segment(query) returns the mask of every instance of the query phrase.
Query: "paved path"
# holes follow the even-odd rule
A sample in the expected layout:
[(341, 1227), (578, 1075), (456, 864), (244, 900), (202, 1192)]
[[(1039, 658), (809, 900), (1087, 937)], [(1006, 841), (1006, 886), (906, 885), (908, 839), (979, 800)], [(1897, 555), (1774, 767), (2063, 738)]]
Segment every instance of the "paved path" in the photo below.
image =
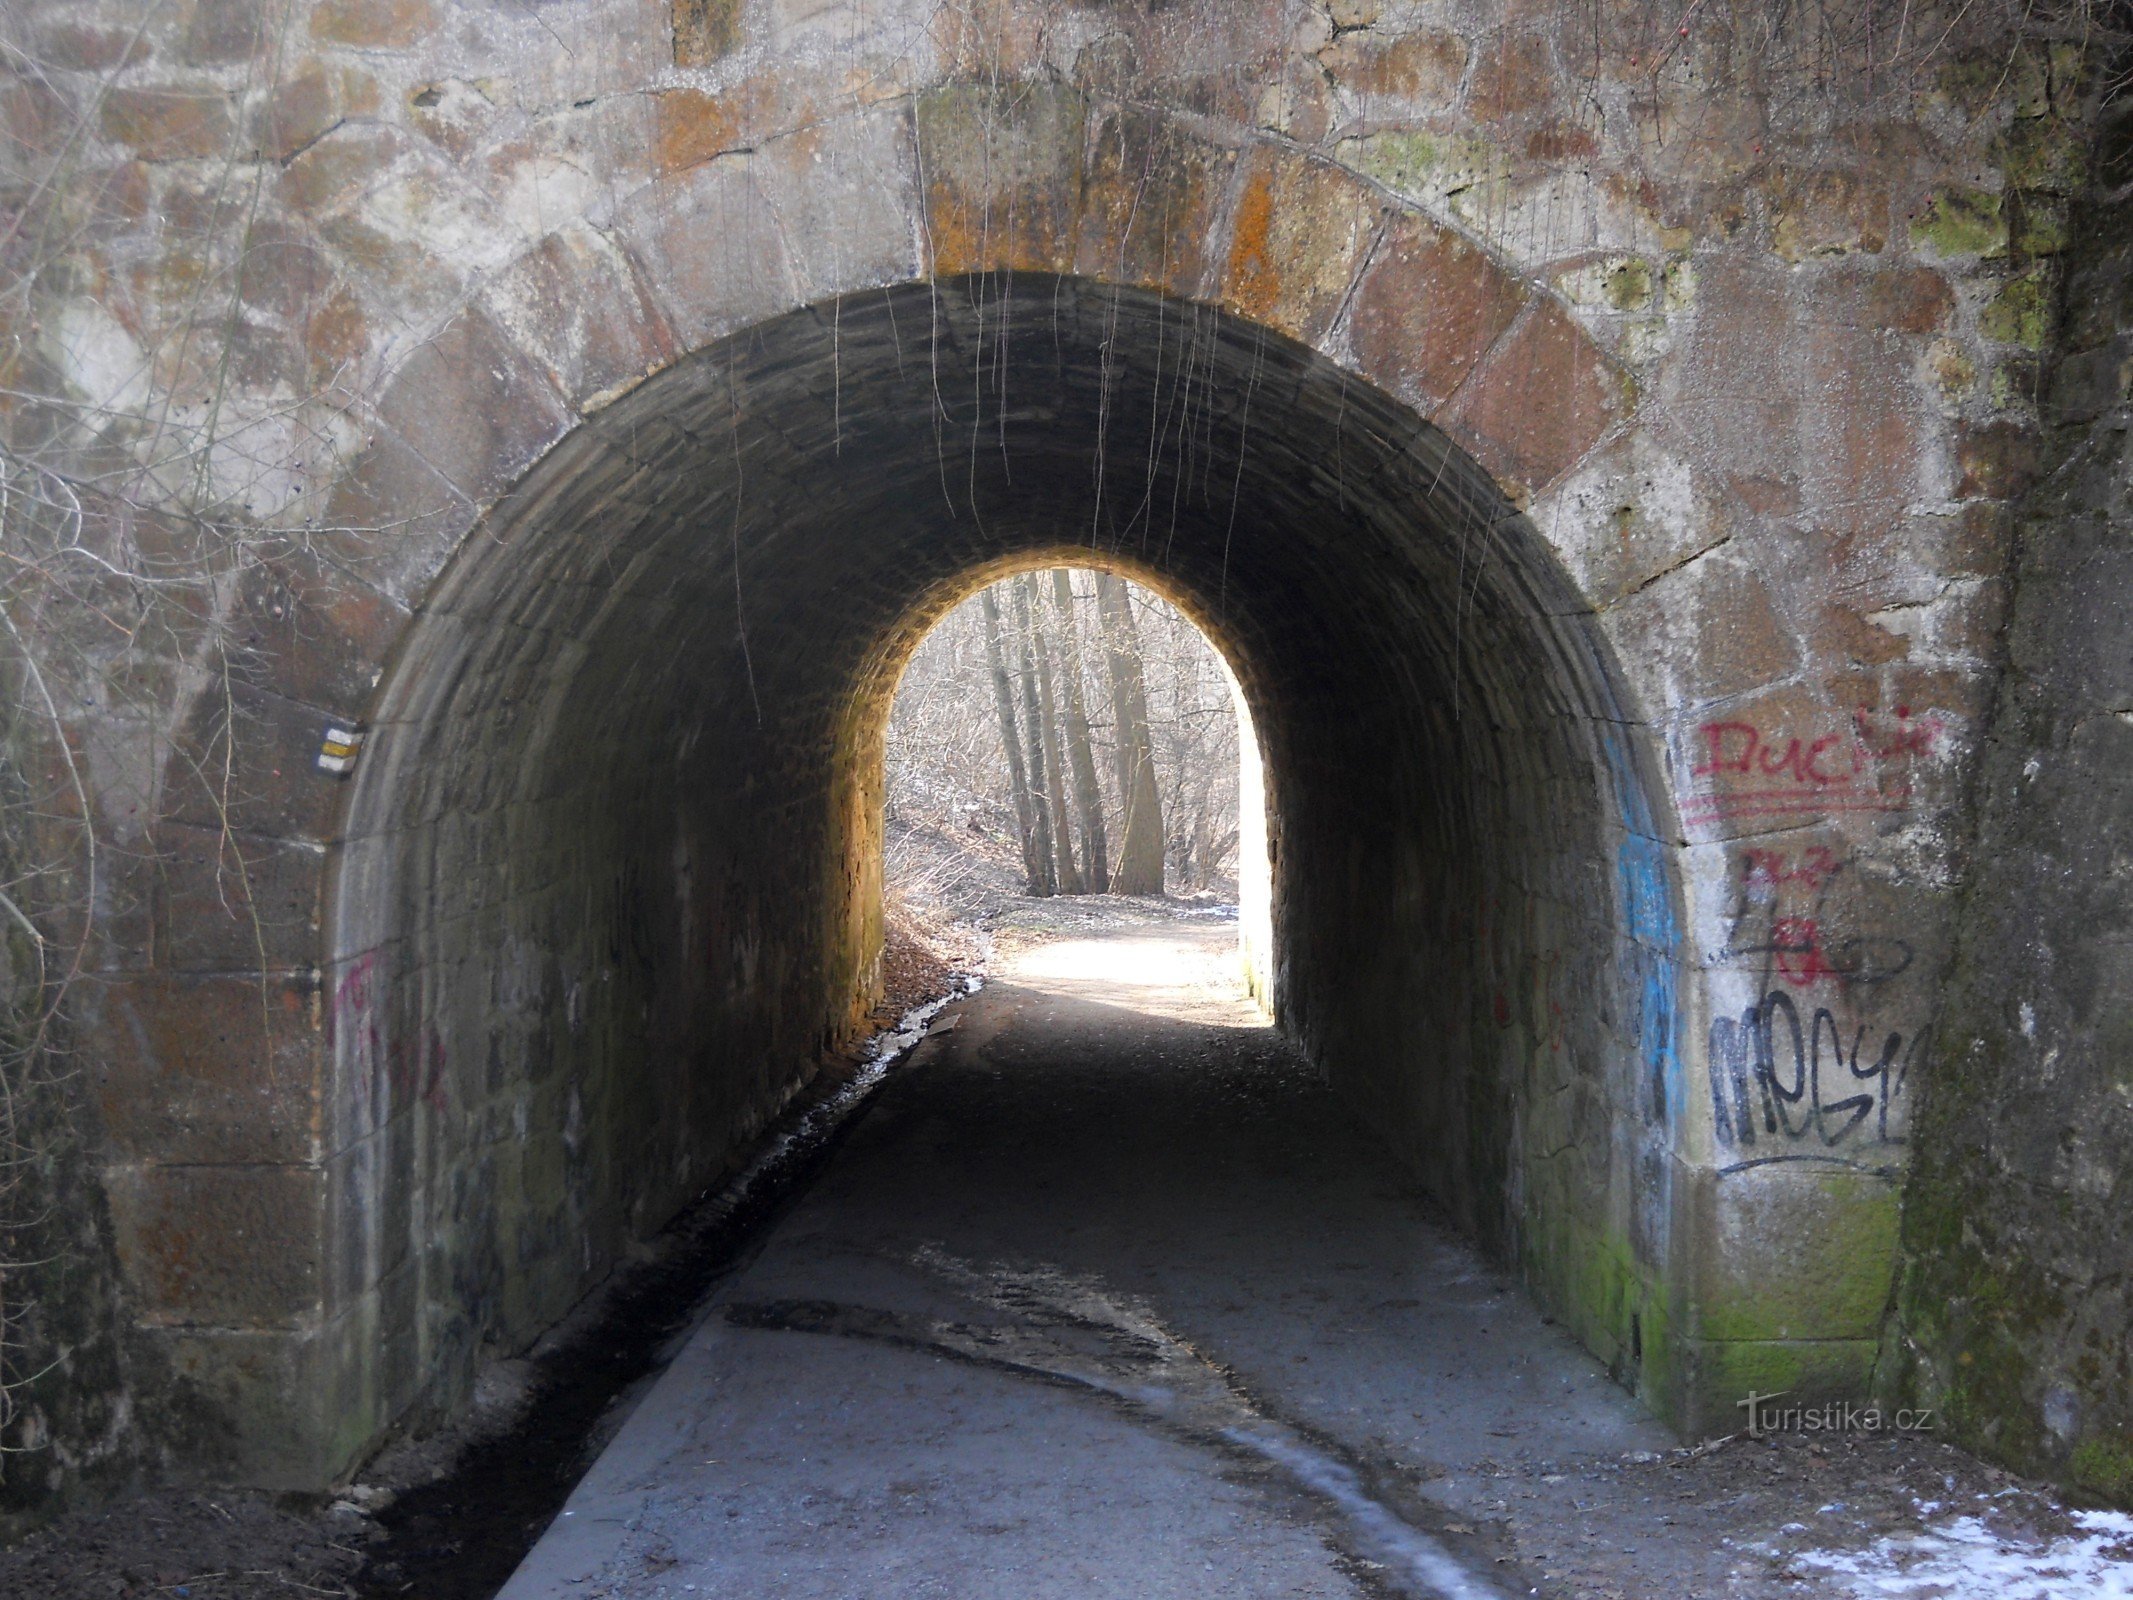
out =
[(892, 1077), (813, 1188), (731, 1280), (502, 1597), (772, 1597), (1318, 1596), (1527, 1593), (1492, 1529), (1460, 1522), (1461, 1507), (1518, 1461), (1609, 1458), (1674, 1443), (1509, 1284), (1436, 1223), (1408, 1178), (1253, 1011), (1234, 979), (1233, 929), (1185, 922), (1123, 929), (1023, 949)]

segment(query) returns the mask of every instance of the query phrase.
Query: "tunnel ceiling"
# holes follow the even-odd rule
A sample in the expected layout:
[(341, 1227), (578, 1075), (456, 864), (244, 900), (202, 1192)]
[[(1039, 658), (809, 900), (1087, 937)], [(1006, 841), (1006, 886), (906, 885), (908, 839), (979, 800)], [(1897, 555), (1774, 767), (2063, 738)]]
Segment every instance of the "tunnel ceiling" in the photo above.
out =
[[(1378, 717), (1388, 735), (1442, 737), (1472, 720), (1497, 729), (1567, 716), (1618, 717), (1588, 629), (1555, 623), (1583, 610), (1554, 561), (1493, 484), (1436, 430), (1321, 358), (1268, 331), (1156, 295), (1043, 276), (992, 275), (860, 295), (778, 320), (648, 381), (567, 442), (494, 517), (433, 603), (436, 616), (508, 620), (485, 648), (547, 650), (568, 638), (580, 747), (659, 736), (702, 716), (765, 733), (764, 751), (796, 749), (790, 731), (832, 723), (877, 654), (895, 655), (984, 565), (1016, 552), (1058, 547), (1125, 563), (1183, 602), (1229, 653), (1274, 742), (1305, 716)], [(456, 685), (462, 713), (481, 692), (479, 675)]]

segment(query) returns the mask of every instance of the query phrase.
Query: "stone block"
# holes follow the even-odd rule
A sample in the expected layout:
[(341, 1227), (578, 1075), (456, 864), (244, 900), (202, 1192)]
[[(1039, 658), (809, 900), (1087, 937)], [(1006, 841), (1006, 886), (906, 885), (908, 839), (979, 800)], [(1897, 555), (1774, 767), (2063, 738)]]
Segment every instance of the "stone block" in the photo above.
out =
[(253, 143), (263, 156), (286, 164), (333, 129), (343, 116), (337, 76), (314, 64), (275, 83), (253, 116)]
[(116, 86), (106, 92), (98, 109), (100, 134), (108, 141), (126, 146), (134, 155), (149, 161), (200, 160), (230, 153), (236, 127), (230, 96), (218, 87), (205, 84), (197, 87), (171, 86)]
[(1684, 1340), (1680, 1348), (1675, 1426), (1689, 1439), (1739, 1433), (1746, 1425), (1743, 1403), (1751, 1393), (1761, 1396), (1782, 1395), (1784, 1400), (1759, 1408), (1764, 1419), (1783, 1406), (1805, 1407), (1867, 1399), (1880, 1342), (1872, 1338), (1845, 1340)]
[[(1963, 697), (1961, 674), (1894, 664), (1832, 678), (1819, 689), (1780, 682), (1686, 719), (1675, 731), (1676, 784), (1683, 821), (1709, 837), (1736, 837), (1829, 818), (1896, 816), (1936, 809), (1950, 799), (1954, 758), (1976, 709)], [(1763, 674), (1763, 683), (1788, 674)]]
[(693, 349), (800, 303), (800, 295), (777, 214), (757, 177), (755, 156), (738, 155), (707, 163), (678, 176), (652, 184), (620, 208), (614, 232), (621, 243), (640, 260), (684, 349)]
[(1377, 192), (1343, 167), (1280, 147), (1259, 146), (1243, 157), (1221, 280), (1221, 301), (1227, 309), (1306, 343), (1319, 343), (1340, 311), (1357, 270), (1374, 239), (1386, 203)]
[(172, 823), (159, 827), (154, 838), (154, 949), (159, 967), (180, 972), (280, 970), (303, 967), (315, 951), (322, 857), (318, 847), (256, 839)]
[(405, 134), (387, 124), (349, 123), (320, 136), (288, 161), (276, 186), (279, 199), (301, 213), (320, 214), (346, 207), (383, 176), (409, 147)]
[(576, 225), (555, 232), (486, 285), (482, 299), (487, 310), (520, 347), (537, 355), (572, 408), (583, 408), (593, 397), (622, 389), (676, 357), (680, 348), (638, 266), (597, 230)]
[(112, 73), (122, 66), (144, 62), (153, 52), (153, 42), (138, 28), (104, 26), (94, 19), (60, 14), (47, 19), (36, 33), (35, 58), (49, 66), (71, 71)]
[(240, 575), (224, 649), (233, 676), (256, 687), (346, 718), (358, 716), (371, 697), (379, 667), (407, 622), (407, 610), (293, 539), (280, 549), (263, 545)]
[(263, 0), (194, 0), (186, 17), (183, 32), (183, 56), (189, 63), (208, 66), (237, 64), (252, 58), (267, 37)]
[(571, 417), (543, 371), (521, 351), (493, 318), (479, 310), (469, 310), (418, 348), (399, 369), (375, 409), (377, 418), (472, 503), (484, 504), (501, 494), (567, 429)]
[(1470, 114), (1488, 123), (1507, 123), (1547, 113), (1557, 102), (1559, 88), (1546, 39), (1501, 28), (1493, 32), (1476, 54), (1466, 101)]
[[(234, 1164), (307, 1162), (318, 1154), (318, 1043), (310, 987), (303, 981), (240, 972), (188, 977), (148, 972), (100, 986), (85, 997), (80, 1016), (82, 1052), (105, 1134), (114, 1152), (128, 1163)], [(196, 836), (164, 849), (167, 856), (199, 846)], [(316, 894), (318, 856), (311, 854), (308, 891)]]
[(898, 109), (884, 109), (861, 116), (820, 123), (772, 141), (762, 149), (759, 178), (784, 228), (802, 298), (813, 303), (840, 294), (911, 281), (921, 275), (923, 227), (907, 117)]
[(756, 80), (746, 80), (730, 92), (715, 94), (691, 87), (668, 90), (655, 96), (653, 110), (653, 172), (660, 177), (668, 177), (718, 157), (751, 149), (768, 131), (764, 115), (774, 103)]
[(195, 1477), (270, 1490), (316, 1491), (346, 1478), (392, 1416), (380, 1407), (374, 1385), (379, 1336), (374, 1312), (369, 1307), (318, 1328), (303, 1331), (149, 1326), (134, 1329), (129, 1339), (136, 1370), (159, 1397), (147, 1424), (152, 1437)]
[(1781, 171), (1765, 186), (1772, 248), (1781, 259), (1792, 262), (1859, 252), (1877, 255), (1887, 247), (1892, 211), (1886, 185), (1851, 170), (1831, 171)]
[(1170, 117), (1135, 107), (1110, 107), (1098, 118), (1092, 138), (1076, 261), (1079, 273), (1109, 281), (1158, 289), (1184, 298), (1204, 294), (1210, 268), (1205, 256), (1239, 153), (1200, 136)]
[(1955, 307), (1955, 295), (1946, 275), (1932, 268), (1880, 262), (1857, 262), (1829, 268), (1815, 274), (1804, 295), (1804, 314), (1814, 322), (1842, 327), (1871, 338), (1892, 333), (1927, 334), (1942, 331)]
[(318, 0), (309, 13), (310, 36), (322, 43), (367, 48), (404, 49), (429, 36), (438, 26), (438, 16), (430, 0)]
[(1960, 428), (1956, 444), (1957, 464), (1960, 475), (1954, 495), (1959, 499), (2012, 499), (2025, 493), (2034, 485), (2041, 470), (2041, 443), (2034, 428), (2012, 419)]
[(476, 516), (474, 505), (396, 435), (382, 431), (374, 435), (350, 471), (334, 486), (327, 500), (323, 526), (306, 532), (305, 545), (355, 580), (369, 585), (403, 608), (411, 608), (424, 593)]
[(1433, 414), (1470, 377), (1491, 345), (1509, 328), (1531, 293), (1479, 247), (1425, 218), (1408, 214), (1396, 219), (1357, 288), (1349, 336), (1362, 373), (1427, 414)]
[(324, 839), (329, 836), (342, 791), (338, 780), (318, 770), (316, 760), (327, 721), (317, 709), (240, 683), (214, 684), (197, 701), (176, 734), (164, 772), (163, 818), (216, 831), (224, 828), (271, 837)]
[(707, 67), (731, 54), (741, 42), (742, 0), (675, 0), (672, 9), (672, 40), (674, 64), (683, 67)]
[(1452, 32), (1417, 30), (1389, 34), (1360, 30), (1340, 35), (1317, 58), (1339, 90), (1382, 107), (1386, 114), (1416, 115), (1449, 109), (1457, 99), (1471, 54), (1466, 40)]
[(138, 1320), (151, 1325), (201, 1325), (237, 1328), (298, 1328), (315, 1317), (319, 1307), (323, 1174), (315, 1167), (278, 1165), (129, 1166), (106, 1169), (105, 1181), (120, 1264), (132, 1288)]
[(1812, 404), (1802, 409), (1800, 482), (1806, 508), (1827, 530), (1874, 538), (1901, 507), (1918, 500), (1942, 497), (1934, 477), (1944, 458), (1927, 447), (1934, 426), (1927, 415), (1910, 354), (1883, 341), (1866, 341), (1845, 328), (1812, 327), (1799, 351)]
[[(1689, 1338), (1731, 1342), (1876, 1339), (1888, 1302), (1896, 1256), (1901, 1180), (1860, 1166), (1842, 1165), (1820, 1152), (1801, 1159), (1782, 1159), (1727, 1174), (1697, 1174), (1690, 1206), (1699, 1214), (1695, 1265), (1687, 1283), (1689, 1317), (1685, 1332)], [(1884, 1152), (1879, 1165), (1890, 1166), (1901, 1159), (1900, 1147)]]
[(1606, 610), (1727, 539), (1733, 526), (1729, 508), (1712, 494), (1707, 481), (1690, 466), (1685, 448), (1672, 447), (1662, 427), (1646, 427), (1608, 441), (1530, 510), (1531, 519), (1561, 554), (1574, 579), (1578, 596), (1593, 608)]
[(1609, 360), (1562, 307), (1551, 300), (1536, 300), (1512, 329), (1495, 343), (1438, 416), (1443, 427), (1504, 483), (1534, 492), (1557, 480), (1578, 463), (1607, 432), (1627, 418), (1634, 405), (1634, 386), (1628, 375)]
[(1050, 83), (1020, 82), (1004, 86), (957, 85), (932, 91), (917, 101), (915, 134), (916, 160), (925, 209), (930, 271), (940, 276), (996, 270), (1071, 272), (1083, 198), (1083, 156), (1087, 104), (1077, 91)]

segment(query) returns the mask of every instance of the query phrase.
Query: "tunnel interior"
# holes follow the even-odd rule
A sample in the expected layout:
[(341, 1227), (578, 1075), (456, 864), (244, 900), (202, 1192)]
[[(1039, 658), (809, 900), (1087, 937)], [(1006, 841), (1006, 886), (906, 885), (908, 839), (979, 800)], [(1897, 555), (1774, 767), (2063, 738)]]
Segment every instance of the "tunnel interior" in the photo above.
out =
[(696, 353), (639, 385), (561, 442), (466, 541), (384, 672), (337, 847), (326, 988), (332, 1043), (330, 1307), (369, 1362), (340, 1409), (358, 1427), (451, 1408), (486, 1355), (523, 1348), (719, 1174), (828, 1055), (852, 1045), (874, 1001), (881, 922), (881, 740), (901, 665), (932, 623), (980, 584), (1024, 566), (1102, 566), (1159, 590), (1203, 628), (1238, 676), (1264, 755), (1275, 1019), (1460, 1226), (1525, 1270), (1578, 1335), (1636, 1386), (1660, 1382), (1673, 1142), (1676, 892), (1662, 863), (1659, 785), (1593, 619), (1538, 532), (1445, 434), (1304, 346), (1214, 309), (1081, 280), (1024, 275), (909, 284), (795, 312)]

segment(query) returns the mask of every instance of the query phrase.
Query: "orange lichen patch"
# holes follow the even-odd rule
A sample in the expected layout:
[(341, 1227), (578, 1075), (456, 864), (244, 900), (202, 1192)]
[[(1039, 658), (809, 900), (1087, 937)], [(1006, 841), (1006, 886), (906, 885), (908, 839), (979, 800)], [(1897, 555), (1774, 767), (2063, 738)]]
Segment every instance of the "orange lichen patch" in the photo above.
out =
[(1192, 295), (1200, 288), (1207, 237), (1213, 230), (1221, 191), (1236, 158), (1235, 151), (1199, 139), (1162, 115), (1123, 107), (1104, 117), (1094, 134), (1077, 257), (1078, 269), (1085, 274)]
[(927, 97), (918, 108), (918, 141), (932, 270), (940, 274), (1001, 269), (1071, 271), (1082, 203), (1081, 159), (1086, 106), (1075, 91), (1025, 85), (1005, 90), (961, 86)]
[(655, 104), (654, 160), (657, 173), (665, 175), (691, 168), (745, 142), (760, 96), (746, 87), (732, 94), (714, 95), (688, 87), (658, 94)]
[(1223, 288), (1223, 301), (1231, 310), (1308, 342), (1322, 335), (1337, 312), (1378, 221), (1381, 206), (1374, 193), (1344, 169), (1281, 150), (1263, 148), (1252, 155), (1237, 205)]

